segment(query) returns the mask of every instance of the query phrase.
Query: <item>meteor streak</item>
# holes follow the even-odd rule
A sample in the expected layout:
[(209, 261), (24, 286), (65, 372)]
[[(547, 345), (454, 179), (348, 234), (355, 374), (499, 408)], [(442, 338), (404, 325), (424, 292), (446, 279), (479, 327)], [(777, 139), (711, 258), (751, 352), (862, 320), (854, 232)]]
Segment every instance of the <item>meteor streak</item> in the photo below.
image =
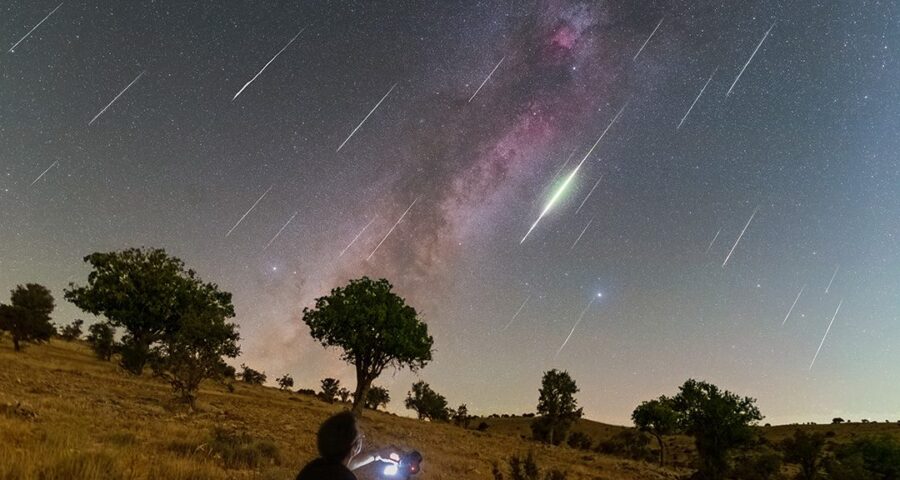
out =
[(786, 315), (782, 325), (783, 327), (786, 323), (793, 310), (804, 290), (806, 285), (804, 285), (800, 290), (798, 294)]
[(14, 53), (14, 49), (42, 24), (45, 21), (63, 5), (61, 2), (58, 6), (48, 13), (46, 17), (39, 22), (8, 50), (9, 53)]
[(587, 224), (584, 228), (580, 235), (577, 238), (570, 248), (570, 251), (573, 250), (582, 237), (590, 226), (593, 220), (593, 217)]
[(733, 89), (738, 82), (747, 67), (751, 62), (759, 49), (775, 25), (774, 21), (768, 30), (767, 30), (762, 38), (743, 67), (740, 71), (733, 83), (726, 93), (726, 97), (730, 95)]
[(51, 165), (40, 174), (40, 175), (29, 185), (32, 186), (36, 183), (51, 169), (58, 164), (58, 161), (54, 161)]
[(599, 179), (596, 181), (594, 185), (582, 202), (578, 208), (575, 213), (577, 215), (580, 210), (585, 204), (590, 197), (594, 190), (596, 189), (603, 177), (602, 173)]
[(300, 212), (295, 212), (281, 228), (272, 238), (266, 245), (263, 249), (264, 252), (280, 235), (291, 222), (297, 215)]
[(349, 135), (344, 141), (337, 149), (336, 152), (339, 152), (342, 148), (352, 137), (357, 131), (366, 121), (394, 89), (398, 85), (395, 83), (383, 97), (376, 104), (371, 110)]
[(141, 76), (146, 72), (143, 71), (117, 95), (98, 113), (94, 116), (88, 124), (89, 126), (100, 116), (122, 95), (135, 83), (136, 83)]
[(500, 59), (500, 60), (476, 90), (470, 98), (467, 103), (470, 103), (480, 91), (482, 88), (489, 80), (494, 73), (499, 67), (505, 59), (505, 56)]
[(708, 254), (711, 249), (711, 248), (719, 235), (721, 231), (721, 228), (720, 228), (715, 235), (709, 245), (705, 253)]
[(237, 222), (226, 234), (225, 237), (227, 238), (239, 225), (260, 202), (269, 192), (274, 186), (270, 186), (246, 212)]
[(397, 221), (391, 228), (384, 237), (366, 259), (368, 261), (377, 251), (384, 242), (390, 235), (408, 213), (419, 198), (417, 197), (400, 217)]
[(280, 50), (263, 66), (261, 70), (242, 86), (240, 90), (235, 94), (232, 100), (233, 101), (268, 67), (276, 58), (292, 44), (305, 29), (304, 27)]
[(825, 290), (825, 293), (828, 294), (831, 286), (835, 278), (837, 273), (838, 273), (839, 265), (836, 267), (832, 277), (828, 284), (828, 285)]
[(681, 129), (680, 128), (698, 101), (713, 78), (718, 68), (718, 66), (711, 75), (689, 108), (684, 116), (681, 120), (675, 130)]
[(663, 17), (648, 37), (639, 50), (633, 58), (633, 61), (636, 61), (637, 58), (649, 42), (656, 32), (661, 25), (665, 17)]
[(375, 217), (372, 217), (374, 218), (362, 228), (359, 232), (344, 249), (340, 252), (339, 257), (340, 258), (355, 242), (371, 224), (375, 221)]
[(810, 365), (809, 370), (811, 370), (821, 349), (839, 310), (840, 310), (843, 300), (841, 299), (833, 316), (829, 324), (817, 350), (814, 356)]
[(559, 355), (570, 339), (576, 329), (583, 319), (586, 313), (590, 308), (596, 299), (599, 298), (599, 294), (598, 296), (592, 298), (588, 305), (581, 313), (577, 321), (576, 321), (567, 337), (556, 353), (554, 357), (555, 359)]
[(736, 240), (733, 246), (726, 257), (722, 265), (723, 269), (724, 268), (738, 244), (747, 229), (752, 221), (759, 208), (758, 205), (750, 217), (747, 223)]
[(524, 308), (531, 297), (531, 295), (529, 295), (521, 305), (519, 308), (512, 317), (511, 319), (501, 331), (505, 331), (513, 322), (521, 312)]
[(537, 219), (528, 230), (525, 235), (520, 241), (520, 245), (524, 242), (540, 221), (549, 211), (555, 204), (561, 195), (575, 176), (582, 165), (595, 149), (602, 139), (619, 117), (627, 106), (626, 102), (600, 136), (587, 153), (575, 168), (566, 178), (562, 184), (551, 197)]

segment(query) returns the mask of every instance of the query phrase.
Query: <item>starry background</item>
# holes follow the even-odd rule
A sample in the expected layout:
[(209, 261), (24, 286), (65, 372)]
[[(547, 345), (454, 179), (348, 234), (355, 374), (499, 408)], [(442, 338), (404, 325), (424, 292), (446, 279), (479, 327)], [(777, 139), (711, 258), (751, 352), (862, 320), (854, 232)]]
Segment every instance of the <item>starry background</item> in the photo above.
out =
[[(61, 297), (67, 283), (87, 281), (83, 255), (135, 246), (163, 247), (234, 295), (244, 354), (239, 359), (276, 377), (289, 371), (301, 387), (318, 388), (319, 379), (334, 375), (353, 386), (352, 370), (310, 339), (299, 313), (331, 288), (359, 275), (386, 276), (427, 321), (436, 341), (435, 360), (419, 374), (454, 405), (465, 402), (476, 413), (533, 411), (543, 370), (566, 368), (582, 388), (578, 398), (590, 419), (625, 424), (637, 402), (674, 391), (689, 376), (756, 397), (769, 422), (828, 421), (831, 417), (893, 419), (900, 410), (900, 162), (900, 3), (883, 1), (795, 2), (273, 2), (66, 2), (11, 52), (6, 51), (58, 4), (44, 1), (3, 3), (0, 12), (0, 291), (28, 281), (49, 285), (58, 300), (57, 323), (85, 316)], [(552, 209), (523, 243), (519, 242), (551, 195), (621, 109), (620, 115)], [(415, 376), (405, 371), (375, 381), (390, 388), (396, 412)], [(233, 101), (234, 95), (302, 28), (302, 33)], [(774, 26), (729, 96), (725, 94), (773, 21)], [(391, 92), (340, 151), (336, 149), (395, 83)], [(840, 301), (842, 305), (813, 368), (811, 360)], [(88, 122), (141, 72), (146, 72), (89, 127)], [(757, 212), (724, 268), (723, 261), (756, 208)], [(680, 128), (675, 129), (712, 73), (713, 78)], [(415, 199), (413, 206), (373, 256), (369, 255)], [(229, 236), (225, 235), (265, 191), (269, 191)], [(559, 355), (557, 351), (587, 306), (586, 314)], [(502, 58), (500, 65), (472, 101), (468, 100)], [(801, 288), (803, 293), (784, 326), (782, 322)], [(662, 23), (636, 59), (635, 55), (662, 18)], [(575, 213), (602, 174), (597, 189)]]

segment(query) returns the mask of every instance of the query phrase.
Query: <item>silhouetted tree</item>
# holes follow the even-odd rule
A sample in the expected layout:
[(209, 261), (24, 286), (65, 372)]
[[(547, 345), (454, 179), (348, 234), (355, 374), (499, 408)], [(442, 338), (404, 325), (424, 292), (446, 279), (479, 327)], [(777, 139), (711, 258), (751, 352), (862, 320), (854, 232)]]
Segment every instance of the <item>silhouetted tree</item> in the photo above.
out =
[(241, 371), (240, 375), (243, 382), (248, 384), (255, 385), (262, 385), (266, 382), (267, 378), (266, 373), (258, 371), (249, 367), (242, 363), (241, 367)]
[(832, 419), (832, 424), (841, 424), (845, 422), (846, 421), (842, 418), (840, 417), (836, 417)]
[(464, 428), (468, 428), (472, 417), (468, 413), (467, 405), (463, 403), (455, 410), (452, 417), (455, 424)]
[(382, 407), (386, 407), (390, 400), (390, 395), (388, 390), (383, 387), (373, 385), (370, 389), (367, 396), (365, 406), (370, 409), (377, 410)]
[(392, 286), (386, 279), (372, 280), (366, 277), (350, 281), (345, 287), (334, 288), (328, 296), (317, 298), (313, 309), (304, 308), (303, 320), (310, 329), (311, 336), (327, 347), (339, 347), (342, 351), (341, 358), (355, 367), (357, 384), (354, 398), (353, 413), (360, 417), (371, 385), (386, 367), (402, 368), (407, 367), (414, 371), (425, 366), (432, 358), (433, 338), (428, 334), (427, 325), (420, 320), (415, 309), (405, 304), (404, 299), (392, 292)]
[(321, 381), (321, 388), (320, 397), (330, 403), (334, 402), (337, 396), (340, 389), (340, 381), (336, 379), (332, 378), (326, 378)]
[[(559, 470), (551, 469), (541, 474), (541, 470), (534, 458), (533, 453), (529, 452), (526, 456), (513, 455), (507, 460), (509, 480), (566, 480), (567, 474)], [(505, 480), (504, 474), (497, 463), (492, 464), (492, 474), (495, 480)]]
[(577, 406), (577, 400), (573, 397), (579, 390), (575, 382), (566, 371), (559, 371), (554, 369), (544, 373), (539, 391), (539, 400), (537, 408), (538, 417), (533, 420), (531, 426), (534, 438), (557, 446), (564, 441), (569, 429), (583, 415), (583, 410)]
[(658, 399), (642, 402), (632, 413), (632, 419), (636, 427), (640, 430), (651, 434), (656, 438), (659, 448), (659, 465), (663, 467), (665, 458), (665, 445), (663, 441), (663, 436), (673, 434), (676, 432), (678, 421), (678, 416), (673, 407), (671, 399), (662, 396)]
[(286, 373), (281, 377), (279, 377), (276, 381), (279, 386), (280, 390), (290, 390), (294, 385), (294, 380), (290, 374)]
[(888, 435), (859, 438), (848, 444), (835, 447), (833, 455), (824, 461), (824, 465), (828, 480), (893, 480), (900, 479), (900, 440)]
[(70, 324), (63, 327), (60, 332), (60, 336), (63, 340), (68, 341), (72, 341), (80, 338), (82, 334), (82, 326), (84, 321), (80, 319), (76, 319)]
[(97, 357), (102, 360), (110, 361), (112, 356), (116, 352), (117, 346), (114, 337), (115, 333), (115, 329), (106, 322), (92, 324), (88, 328), (88, 333), (86, 340)]
[(825, 436), (819, 433), (807, 433), (800, 429), (796, 429), (792, 437), (789, 437), (782, 441), (781, 446), (784, 456), (784, 461), (800, 465), (800, 472), (796, 478), (803, 480), (815, 480), (818, 476), (819, 466), (825, 444)]
[(751, 426), (763, 418), (753, 398), (747, 397), (742, 398), (728, 391), (721, 390), (716, 386), (706, 382), (689, 379), (680, 387), (680, 391), (672, 400), (674, 408), (679, 414), (680, 427), (687, 434), (693, 436), (700, 461), (698, 472), (699, 478), (715, 480), (722, 479), (727, 471), (730, 450), (752, 443), (754, 436)]
[(47, 288), (38, 284), (26, 284), (25, 286), (19, 285), (11, 291), (10, 305), (0, 304), (0, 330), (7, 331), (11, 334), (15, 352), (20, 351), (23, 343), (39, 343), (48, 341), (57, 331), (50, 321), (50, 315), (55, 307), (53, 297)]
[(448, 404), (446, 398), (432, 390), (430, 386), (423, 381), (418, 381), (412, 385), (412, 389), (408, 394), (405, 403), (406, 408), (416, 411), (419, 419), (425, 419), (446, 421), (449, 420), (449, 413)]
[(140, 374), (147, 362), (153, 345), (178, 332), (184, 316), (216, 310), (216, 315), (226, 319), (235, 316), (230, 293), (220, 291), (214, 283), (203, 283), (194, 270), (186, 269), (182, 260), (170, 256), (162, 249), (132, 249), (115, 252), (90, 254), (83, 259), (93, 267), (86, 286), (71, 285), (65, 292), (65, 298), (86, 312), (105, 316), (113, 326), (120, 326), (125, 329), (121, 349), (121, 365), (132, 374)]
[(341, 387), (338, 392), (338, 396), (341, 402), (348, 402), (352, 397), (352, 392), (350, 392), (347, 388), (343, 387)]

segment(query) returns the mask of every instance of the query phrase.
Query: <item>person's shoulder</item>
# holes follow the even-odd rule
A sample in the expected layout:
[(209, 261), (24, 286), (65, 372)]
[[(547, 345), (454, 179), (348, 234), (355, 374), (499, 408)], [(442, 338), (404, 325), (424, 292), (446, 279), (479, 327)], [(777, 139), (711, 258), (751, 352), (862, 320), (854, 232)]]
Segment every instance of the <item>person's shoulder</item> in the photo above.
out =
[(321, 459), (316, 459), (305, 466), (300, 472), (295, 480), (357, 480), (357, 477), (348, 469), (344, 465), (326, 462)]

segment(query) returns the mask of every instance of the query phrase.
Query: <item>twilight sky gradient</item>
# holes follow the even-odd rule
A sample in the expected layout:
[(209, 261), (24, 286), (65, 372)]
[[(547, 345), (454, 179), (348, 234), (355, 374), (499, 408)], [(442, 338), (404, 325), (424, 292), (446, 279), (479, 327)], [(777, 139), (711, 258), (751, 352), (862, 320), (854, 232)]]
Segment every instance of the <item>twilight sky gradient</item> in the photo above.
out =
[[(59, 4), (42, 0), (0, 4), (0, 292), (29, 281), (48, 285), (58, 300), (57, 323), (85, 316), (61, 298), (64, 285), (87, 281), (83, 255), (133, 246), (161, 246), (234, 295), (245, 361), (275, 377), (289, 371), (301, 387), (315, 387), (327, 375), (353, 384), (352, 370), (311, 340), (299, 317), (303, 307), (352, 276), (386, 276), (423, 316), (436, 339), (436, 359), (419, 374), (438, 391), (478, 413), (533, 411), (541, 372), (551, 368), (567, 369), (582, 388), (578, 398), (590, 419), (626, 424), (637, 402), (674, 391), (688, 377), (705, 379), (741, 394), (755, 396), (768, 422), (828, 421), (831, 417), (897, 419), (900, 402), (900, 3), (888, 1), (722, 1), (298, 2), (66, 2), (14, 49), (6, 51)], [(530, 236), (519, 243), (555, 191), (621, 109), (619, 117)], [(391, 388), (395, 412), (415, 376), (405, 371), (376, 381)], [(842, 305), (812, 369), (810, 364), (840, 301)], [(233, 100), (234, 95), (303, 28), (302, 32)], [(87, 123), (142, 72), (141, 77), (92, 123)], [(773, 22), (774, 26), (735, 85), (727, 92)], [(339, 152), (338, 147), (384, 96), (383, 100)], [(374, 254), (369, 256), (414, 200), (413, 206)], [(583, 311), (585, 315), (563, 350), (555, 355)], [(756, 208), (756, 213), (724, 267), (723, 263)], [(267, 192), (229, 236), (229, 229)], [(469, 98), (503, 59), (473, 100)]]

